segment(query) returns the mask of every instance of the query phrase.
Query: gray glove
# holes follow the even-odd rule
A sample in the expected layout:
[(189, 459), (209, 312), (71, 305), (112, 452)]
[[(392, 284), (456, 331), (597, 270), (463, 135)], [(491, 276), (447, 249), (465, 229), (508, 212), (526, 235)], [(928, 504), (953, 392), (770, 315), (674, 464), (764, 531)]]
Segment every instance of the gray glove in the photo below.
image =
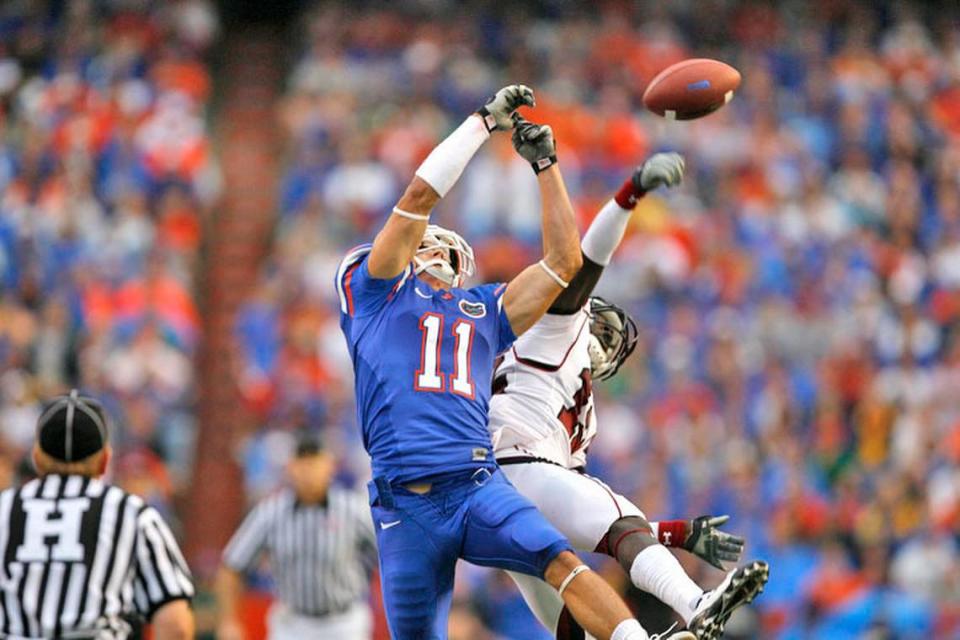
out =
[(650, 191), (660, 186), (674, 187), (681, 182), (685, 166), (684, 160), (680, 154), (673, 152), (655, 154), (647, 159), (643, 164), (634, 171), (632, 178), (634, 189), (645, 192)]
[(518, 114), (513, 113), (514, 130), (512, 140), (513, 145), (518, 154), (530, 163), (536, 173), (539, 173), (550, 166), (556, 163), (556, 147), (551, 127), (547, 125), (540, 125), (528, 121)]
[(692, 520), (688, 526), (688, 533), (683, 545), (684, 549), (692, 553), (718, 569), (724, 570), (723, 562), (738, 563), (741, 557), (745, 543), (745, 538), (722, 531), (718, 528), (729, 520), (729, 515), (715, 516), (704, 515)]
[(513, 127), (511, 116), (516, 109), (523, 105), (535, 106), (535, 99), (532, 89), (521, 84), (507, 86), (501, 89), (493, 96), (476, 112), (481, 116), (488, 131), (499, 130), (507, 130)]

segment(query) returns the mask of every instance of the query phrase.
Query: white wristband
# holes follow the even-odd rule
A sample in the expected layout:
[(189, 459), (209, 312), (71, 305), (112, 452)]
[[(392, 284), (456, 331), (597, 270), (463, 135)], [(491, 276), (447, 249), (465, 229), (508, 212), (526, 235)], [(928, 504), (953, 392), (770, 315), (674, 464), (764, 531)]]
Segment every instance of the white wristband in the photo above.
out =
[(480, 117), (470, 116), (432, 151), (416, 171), (415, 174), (426, 182), (442, 197), (446, 195), (459, 178), (467, 164), (482, 144), (489, 138), (489, 133)]
[(538, 264), (559, 286), (565, 289), (569, 286), (569, 283), (565, 281), (554, 271), (546, 264), (545, 260), (541, 259)]
[(417, 214), (405, 211), (394, 206), (392, 213), (400, 216), (405, 218), (417, 221), (429, 221), (430, 217), (429, 214)]
[(590, 570), (588, 566), (584, 565), (577, 565), (562, 582), (558, 589), (558, 594), (562, 597), (564, 591), (576, 576), (584, 572)]

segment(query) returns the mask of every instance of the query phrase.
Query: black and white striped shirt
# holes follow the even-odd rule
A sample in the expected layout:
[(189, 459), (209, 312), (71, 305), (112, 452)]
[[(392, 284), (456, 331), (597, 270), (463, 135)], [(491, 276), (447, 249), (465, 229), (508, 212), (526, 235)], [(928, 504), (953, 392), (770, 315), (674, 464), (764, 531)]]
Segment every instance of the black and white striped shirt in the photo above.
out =
[(262, 552), (266, 552), (276, 586), (278, 599), (299, 614), (318, 617), (345, 611), (355, 603), (366, 598), (371, 568), (376, 564), (375, 535), (367, 501), (364, 496), (356, 492), (334, 487), (329, 490), (325, 503), (312, 505), (300, 503), (292, 490), (286, 489), (263, 500), (249, 513), (225, 549), (223, 559), (225, 565), (234, 571), (245, 572), (253, 566)]
[(156, 510), (145, 505), (142, 499), (96, 479), (75, 475), (48, 475), (18, 488), (9, 488), (0, 493), (0, 549), (4, 553), (0, 567), (0, 639), (17, 640), (24, 638), (87, 638), (102, 640), (126, 639), (131, 630), (124, 617), (138, 612), (149, 619), (161, 605), (174, 600), (192, 598), (194, 591), (189, 570), (171, 532)]

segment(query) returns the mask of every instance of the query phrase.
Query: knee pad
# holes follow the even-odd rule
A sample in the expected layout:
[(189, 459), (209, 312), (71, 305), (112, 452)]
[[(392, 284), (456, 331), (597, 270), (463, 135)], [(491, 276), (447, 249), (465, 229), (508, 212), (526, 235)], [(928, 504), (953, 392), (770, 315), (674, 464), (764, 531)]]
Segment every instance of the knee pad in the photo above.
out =
[(653, 535), (653, 529), (647, 520), (641, 516), (627, 516), (618, 520), (613, 523), (598, 548), (599, 552), (605, 553), (616, 559), (619, 545), (629, 535), (637, 534), (643, 542), (643, 548), (659, 543)]

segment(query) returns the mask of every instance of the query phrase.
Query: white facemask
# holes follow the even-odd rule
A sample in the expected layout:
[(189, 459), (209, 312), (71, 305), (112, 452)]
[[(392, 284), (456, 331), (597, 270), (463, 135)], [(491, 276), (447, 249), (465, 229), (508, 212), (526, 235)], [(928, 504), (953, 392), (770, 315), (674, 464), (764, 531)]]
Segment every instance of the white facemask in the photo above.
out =
[[(475, 261), (473, 251), (469, 244), (457, 233), (439, 226), (430, 224), (427, 228), (420, 246), (414, 258), (416, 266), (415, 272), (419, 274), (425, 272), (453, 288), (460, 287), (466, 278), (474, 274)], [(432, 252), (439, 248), (443, 249), (444, 256), (436, 256), (426, 259), (419, 255)], [(456, 257), (455, 261), (450, 258), (454, 253)], [(457, 262), (457, 269), (452, 265)]]

